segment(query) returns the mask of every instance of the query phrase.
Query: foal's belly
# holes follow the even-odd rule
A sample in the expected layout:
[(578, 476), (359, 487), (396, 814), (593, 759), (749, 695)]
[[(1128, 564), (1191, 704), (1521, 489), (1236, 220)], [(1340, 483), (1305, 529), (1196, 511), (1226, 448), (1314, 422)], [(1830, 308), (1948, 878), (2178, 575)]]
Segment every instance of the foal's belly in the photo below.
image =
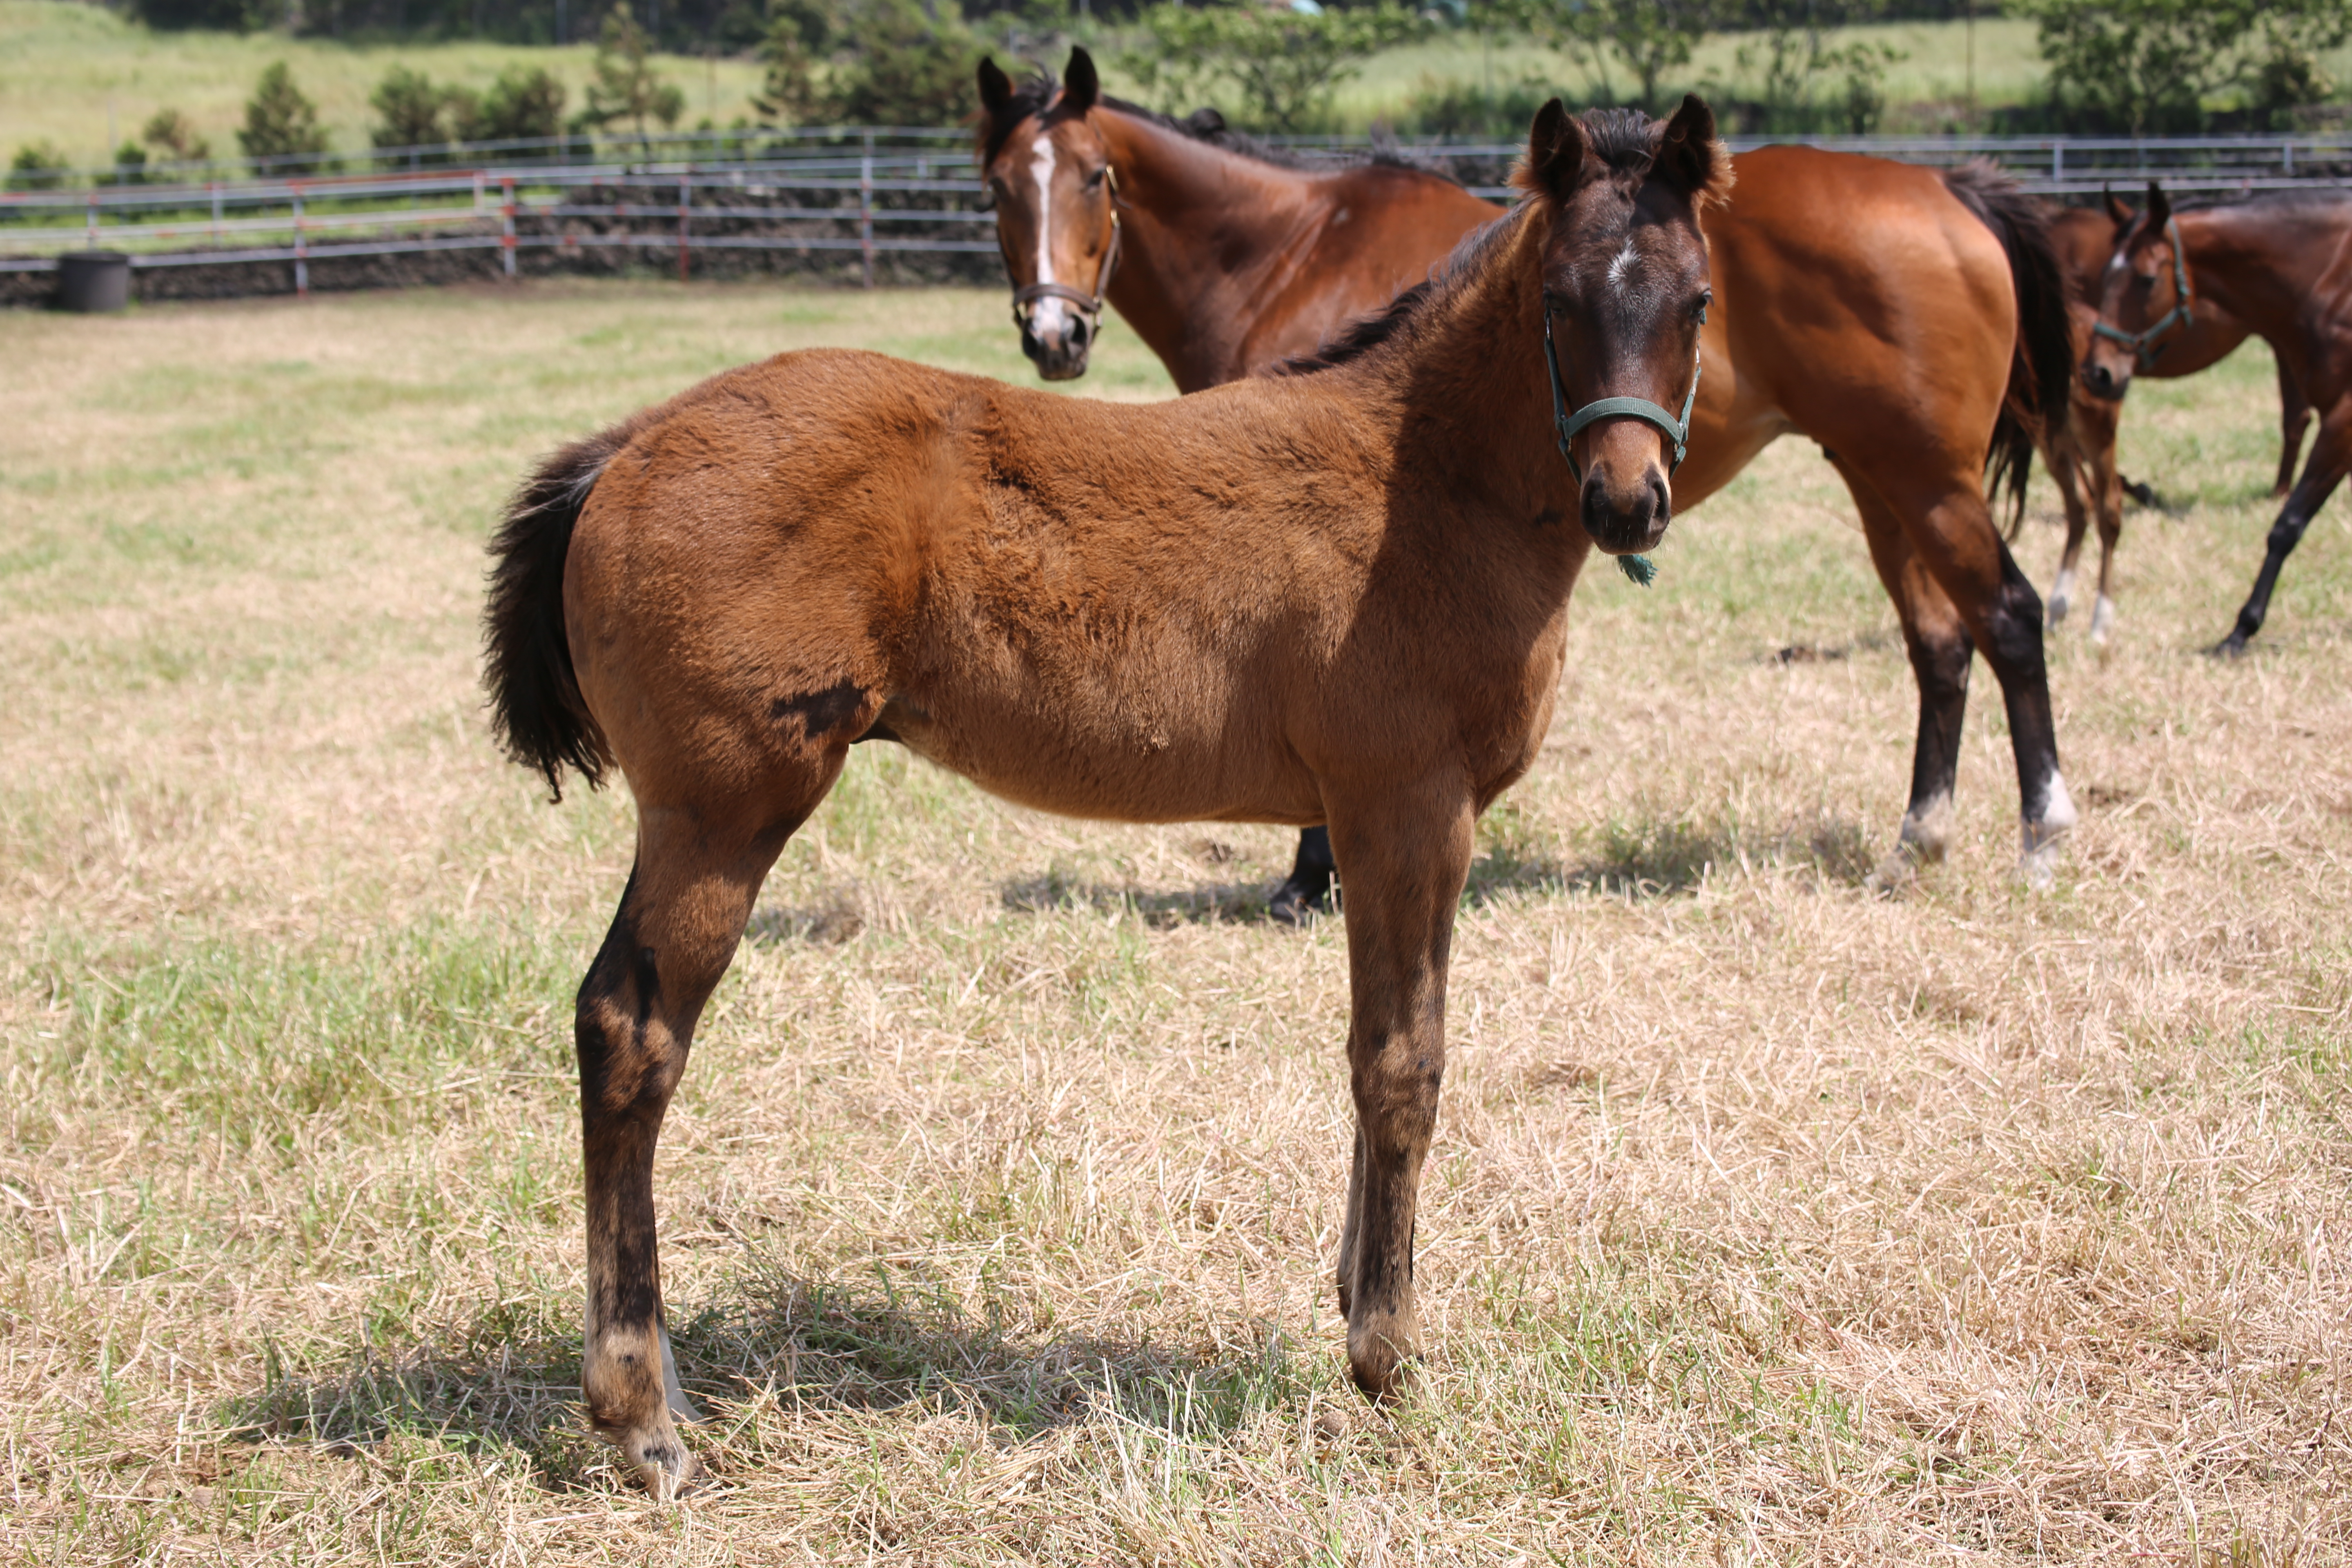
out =
[(1314, 778), (1279, 740), (1238, 725), (1204, 732), (1151, 722), (1150, 716), (1088, 722), (1082, 715), (1024, 714), (943, 699), (900, 695), (886, 705), (877, 728), (917, 754), (1019, 805), (1074, 817), (1144, 822), (1213, 820), (1309, 825), (1324, 821), (1324, 805)]

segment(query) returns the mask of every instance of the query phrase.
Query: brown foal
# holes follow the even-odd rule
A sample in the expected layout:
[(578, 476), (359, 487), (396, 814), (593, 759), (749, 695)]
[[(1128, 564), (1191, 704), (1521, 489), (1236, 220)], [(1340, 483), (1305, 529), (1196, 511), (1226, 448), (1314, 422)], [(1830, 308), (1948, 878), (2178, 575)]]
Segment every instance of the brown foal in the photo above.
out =
[[(2065, 513), (2067, 534), (2060, 566), (2047, 600), (2047, 623), (2056, 627), (2070, 611), (2082, 544), (2094, 520), (2102, 540), (2099, 578), (2090, 628), (2091, 641), (2103, 645), (2113, 625), (2112, 571), (2121, 528), (2123, 496), (2132, 488), (2118, 471), (2116, 449), (2123, 389), (2086, 375), (2074, 378), (2069, 420), (2052, 432), (2046, 451)], [(2090, 358), (2108, 264), (2133, 214), (2110, 194), (2102, 208), (2065, 207), (2052, 210), (2049, 227), (2068, 281), (2070, 315), (2077, 362)], [(2192, 296), (2188, 318), (2137, 357), (2137, 375), (2169, 379), (2202, 371), (2230, 354), (2253, 331), (2208, 295)], [(2282, 406), (2282, 451), (2273, 495), (2287, 495), (2312, 415), (2284, 356), (2273, 346)]]
[[(2042, 603), (2007, 550), (1986, 498), (1988, 448), (2021, 479), (2036, 428), (2063, 421), (2074, 362), (2062, 280), (2037, 207), (2001, 178), (1795, 147), (1772, 147), (1736, 158), (1737, 195), (1706, 216), (1718, 305), (1704, 326), (1702, 379), (1675, 499), (1686, 509), (1727, 483), (1769, 443), (1788, 433), (1818, 440), (1855, 498), (1874, 564), (1899, 616), (1921, 698), (1913, 777), (1897, 847), (1875, 875), (1883, 886), (1946, 854), (1969, 671), (1981, 650), (2002, 687), (2021, 790), (2021, 872), (2044, 886), (2076, 813), (2060, 773), (2043, 659)], [(981, 66), (981, 154), (1012, 279), (1024, 288), (1045, 268), (1081, 299), (1108, 299), (1189, 390), (1255, 374), (1418, 279), (1458, 237), (1498, 210), (1433, 174), (1379, 163), (1321, 172), (1292, 168), (1226, 144), (1213, 119), (1178, 122), (1102, 96), (1091, 60), (1075, 49), (1063, 84), (1041, 77), (1017, 89), (992, 63)], [(1024, 323), (1031, 355), (1049, 377), (1083, 372), (1086, 313), (1066, 300)], [(1310, 841), (1276, 906), (1315, 890)]]
[[(765, 874), (861, 739), (889, 739), (1013, 800), (1065, 814), (1138, 821), (1327, 822), (1349, 885), (1349, 1069), (1358, 1124), (1337, 1278), (1352, 1376), (1372, 1396), (1392, 1396), (1419, 1339), (1412, 1254), (1417, 1185), (1439, 1106), (1448, 952), (1478, 813), (1528, 768), (1546, 733), (1562, 667), (1567, 602), (1589, 552), (1646, 550), (1665, 531), (1672, 443), (1646, 408), (1680, 406), (1691, 384), (1709, 271), (1698, 216), (1730, 183), (1710, 111), (1693, 98), (1665, 124), (1624, 112), (1571, 119), (1555, 100), (1534, 121), (1517, 210), (1466, 239), (1433, 279), (1297, 371), (1144, 407), (1062, 398), (866, 353), (813, 350), (727, 373), (548, 460), (518, 496), (495, 540), (487, 674), (499, 732), (511, 755), (547, 775), (622, 773), (639, 810), (635, 868), (576, 1005), (587, 1201), (588, 1309), (583, 1382), (591, 1419), (664, 1496), (696, 1471), (673, 1420), (688, 1413), (664, 1329), (651, 1180), (656, 1142), (702, 1006), (729, 964)], [(1611, 410), (1566, 437), (1553, 414), (1555, 374), (1570, 408)]]

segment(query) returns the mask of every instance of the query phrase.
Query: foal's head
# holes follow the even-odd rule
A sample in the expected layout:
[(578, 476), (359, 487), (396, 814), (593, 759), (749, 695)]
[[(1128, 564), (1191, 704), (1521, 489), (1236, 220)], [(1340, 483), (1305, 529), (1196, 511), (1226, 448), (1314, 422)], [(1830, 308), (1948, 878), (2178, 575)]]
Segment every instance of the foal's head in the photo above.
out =
[(1538, 110), (1515, 184), (1551, 207), (1544, 255), (1542, 307), (1558, 368), (1562, 453), (1581, 479), (1580, 517), (1599, 548), (1618, 554), (1648, 550), (1664, 535), (1671, 512), (1670, 476), (1678, 461), (1696, 384), (1698, 334), (1712, 294), (1698, 213), (1727, 195), (1733, 175), (1710, 109), (1690, 96), (1665, 123), (1622, 110), (1572, 117), (1556, 99)]
[(2152, 366), (2173, 333), (2188, 324), (2191, 289), (2170, 204), (2161, 188), (2151, 182), (2147, 208), (2134, 216), (2109, 198), (2110, 211), (2119, 225), (2116, 247), (2097, 284), (2098, 320), (2081, 373), (2084, 388), (2097, 397), (2119, 401), (2126, 394), (2135, 371)]
[(989, 58), (977, 68), (982, 103), (979, 157), (1008, 271), (1015, 285), (1014, 319), (1021, 329), (1024, 351), (1047, 381), (1082, 376), (1117, 258), (1118, 227), (1108, 149), (1087, 118), (1101, 96), (1096, 68), (1086, 49), (1073, 47), (1063, 83), (1041, 75), (1019, 88)]

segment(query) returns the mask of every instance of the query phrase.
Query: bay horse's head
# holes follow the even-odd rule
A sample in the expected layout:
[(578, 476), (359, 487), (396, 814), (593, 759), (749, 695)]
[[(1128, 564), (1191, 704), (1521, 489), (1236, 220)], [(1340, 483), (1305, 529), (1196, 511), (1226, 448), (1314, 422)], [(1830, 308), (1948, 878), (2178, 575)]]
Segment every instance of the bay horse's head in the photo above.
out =
[(1551, 375), (1557, 442), (1580, 483), (1580, 517), (1599, 549), (1614, 555), (1642, 552), (1658, 543), (1671, 518), (1671, 475), (1682, 458), (1697, 386), (1699, 334), (1712, 294), (1699, 213), (1728, 194), (1732, 169), (1708, 106), (1690, 95), (1664, 124), (1625, 110), (1571, 116), (1557, 98), (1538, 110), (1514, 183), (1533, 198), (1551, 204), (1542, 266), (1542, 331)]
[(2136, 371), (2152, 367), (2174, 333), (2188, 325), (2195, 296), (2172, 207), (2161, 187), (2151, 181), (2147, 207), (2136, 216), (2108, 196), (2108, 206), (2119, 227), (2116, 249), (2098, 283), (2098, 318), (2081, 373), (2085, 390), (2103, 399), (2121, 400)]
[(978, 156), (1007, 270), (1014, 284), (1013, 317), (1021, 330), (1024, 351), (1047, 381), (1082, 376), (1118, 256), (1119, 237), (1116, 184), (1108, 147), (1087, 119), (1101, 96), (1096, 68), (1086, 49), (1073, 47), (1063, 82), (1042, 73), (1018, 88), (990, 58), (980, 62), (978, 80), (982, 106)]

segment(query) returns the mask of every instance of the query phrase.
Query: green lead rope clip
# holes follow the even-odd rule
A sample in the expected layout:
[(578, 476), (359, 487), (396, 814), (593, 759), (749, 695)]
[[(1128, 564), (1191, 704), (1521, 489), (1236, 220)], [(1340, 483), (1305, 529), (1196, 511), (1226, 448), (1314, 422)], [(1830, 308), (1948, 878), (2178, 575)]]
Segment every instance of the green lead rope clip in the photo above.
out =
[(1626, 578), (1638, 586), (1648, 587), (1653, 584), (1657, 574), (1657, 566), (1647, 556), (1637, 554), (1628, 554), (1615, 557), (1617, 566)]

